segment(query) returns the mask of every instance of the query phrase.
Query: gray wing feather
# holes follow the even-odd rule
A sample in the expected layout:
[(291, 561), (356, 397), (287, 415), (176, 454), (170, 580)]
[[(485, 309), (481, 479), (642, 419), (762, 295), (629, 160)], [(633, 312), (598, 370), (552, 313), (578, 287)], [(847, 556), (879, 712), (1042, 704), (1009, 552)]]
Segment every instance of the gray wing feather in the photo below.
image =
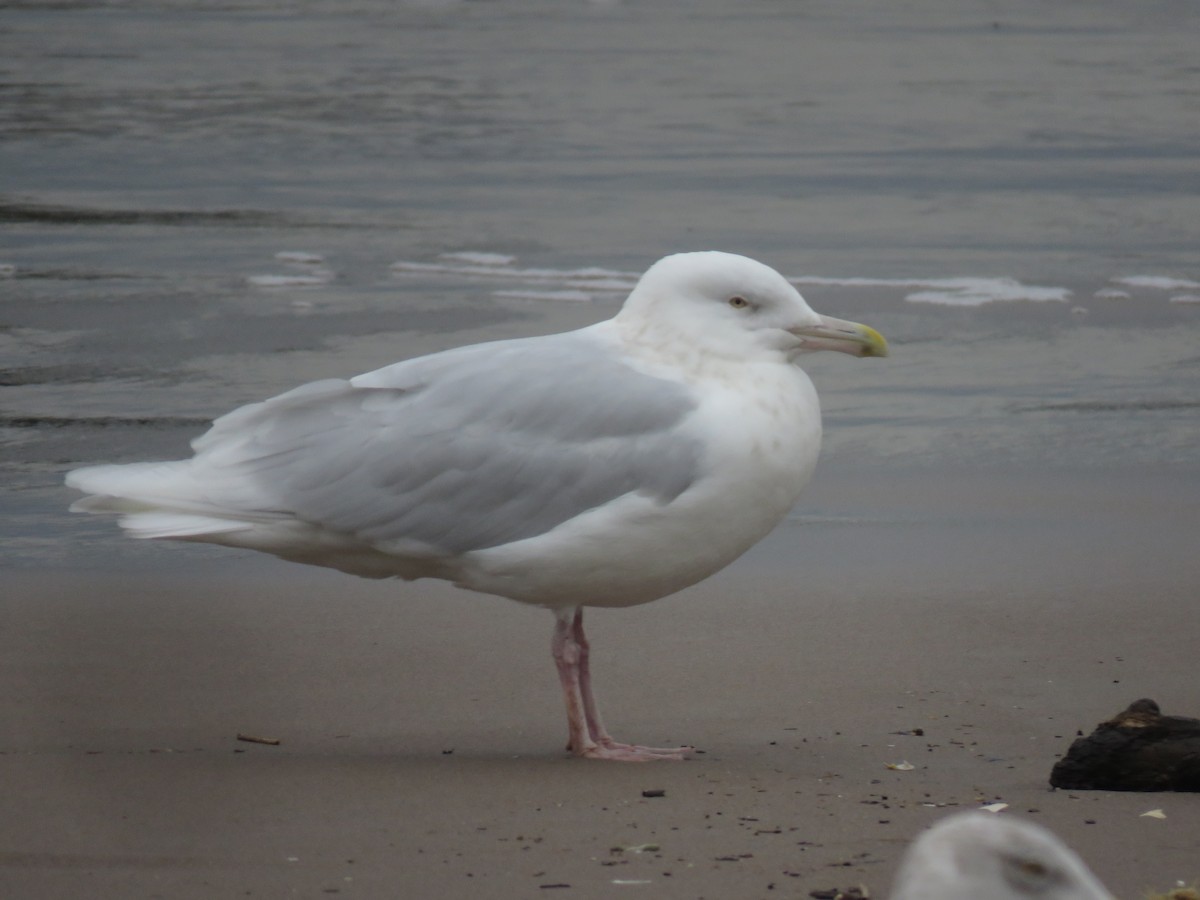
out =
[(197, 465), (213, 473), (212, 502), (228, 507), (254, 497), (254, 514), (279, 513), (375, 543), (402, 545), (416, 554), (455, 555), (542, 534), (587, 510), (634, 491), (668, 503), (696, 479), (701, 448), (674, 428), (696, 406), (684, 387), (634, 370), (585, 335), (569, 334), (477, 345), (400, 363), (354, 379), (315, 382), (226, 415), (195, 443)]

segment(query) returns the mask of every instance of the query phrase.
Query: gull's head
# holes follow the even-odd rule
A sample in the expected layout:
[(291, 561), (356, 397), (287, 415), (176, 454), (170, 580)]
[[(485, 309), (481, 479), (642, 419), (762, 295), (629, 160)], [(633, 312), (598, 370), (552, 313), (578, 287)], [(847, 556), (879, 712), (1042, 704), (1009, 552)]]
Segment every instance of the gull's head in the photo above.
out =
[(897, 876), (891, 896), (895, 900), (1024, 900), (1115, 900), (1078, 857), (1051, 832), (1030, 823), (982, 812), (965, 812), (945, 818), (920, 837), (908, 851)]
[(750, 258), (724, 252), (711, 251), (674, 254), (660, 260), (644, 273), (626, 302), (617, 320), (658, 333), (667, 332), (706, 351), (748, 357), (764, 353), (782, 354), (789, 358), (803, 352), (833, 350), (861, 357), (888, 355), (887, 341), (875, 330), (864, 325), (821, 315), (812, 310), (797, 290), (779, 272)]

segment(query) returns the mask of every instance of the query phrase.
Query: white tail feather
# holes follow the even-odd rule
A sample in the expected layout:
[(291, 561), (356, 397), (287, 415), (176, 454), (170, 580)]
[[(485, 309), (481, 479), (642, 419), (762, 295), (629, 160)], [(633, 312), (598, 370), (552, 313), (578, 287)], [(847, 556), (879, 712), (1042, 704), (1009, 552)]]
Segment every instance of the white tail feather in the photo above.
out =
[(213, 536), (248, 531), (254, 528), (253, 524), (223, 519), (182, 513), (162, 512), (135, 512), (122, 515), (118, 523), (132, 537), (142, 539), (205, 539)]
[(262, 513), (232, 508), (213, 501), (205, 489), (203, 479), (189, 460), (97, 466), (74, 470), (66, 476), (66, 485), (90, 494), (71, 505), (72, 512), (113, 513), (120, 515), (119, 523), (132, 537), (148, 539), (204, 539), (252, 530), (258, 522), (279, 520), (279, 514)]

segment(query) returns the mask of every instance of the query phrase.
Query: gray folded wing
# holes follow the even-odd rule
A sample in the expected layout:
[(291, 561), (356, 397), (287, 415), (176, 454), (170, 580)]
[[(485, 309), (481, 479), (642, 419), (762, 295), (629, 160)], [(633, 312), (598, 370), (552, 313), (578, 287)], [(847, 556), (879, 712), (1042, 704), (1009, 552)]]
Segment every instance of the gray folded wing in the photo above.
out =
[(686, 489), (697, 476), (701, 447), (678, 428), (696, 404), (683, 386), (638, 372), (586, 332), (477, 345), (404, 362), (346, 381), (318, 381), (261, 403), (244, 407), (218, 420), (210, 432), (195, 441), (194, 475), (203, 473), (210, 501), (226, 509), (242, 506), (247, 514), (287, 516), (415, 555), (455, 555), (539, 535), (586, 511), (633, 491), (666, 503)]

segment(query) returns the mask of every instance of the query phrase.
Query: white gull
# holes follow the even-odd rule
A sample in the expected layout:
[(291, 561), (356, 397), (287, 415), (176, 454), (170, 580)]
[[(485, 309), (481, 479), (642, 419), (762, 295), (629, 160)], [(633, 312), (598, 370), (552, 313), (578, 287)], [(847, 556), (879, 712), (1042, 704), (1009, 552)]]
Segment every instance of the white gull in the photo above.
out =
[(777, 271), (750, 259), (718, 251), (669, 255), (645, 272), (615, 318), (573, 332), (472, 345), (402, 362), (346, 380), (317, 381), (225, 415), (193, 443), (194, 457), (177, 461), (89, 467), (70, 472), (66, 484), (90, 494), (71, 509), (118, 513), (122, 527), (134, 537), (199, 541), (251, 549), (372, 578), (440, 578), (465, 588), (549, 608), (556, 617), (552, 648), (567, 706), (570, 750), (579, 756), (625, 760), (682, 758), (689, 748), (658, 749), (618, 743), (603, 726), (593, 698), (581, 609), (645, 604), (698, 582), (729, 564), (771, 530), (791, 508), (817, 462), (822, 432), (817, 394), (797, 360), (810, 351), (835, 350), (858, 356), (886, 356), (885, 339), (870, 327), (818, 315)]
[(939, 821), (912, 844), (905, 856), (893, 886), (891, 900), (1036, 900), (1115, 900), (1073, 851), (1051, 832), (1029, 822), (973, 811), (953, 815)]

